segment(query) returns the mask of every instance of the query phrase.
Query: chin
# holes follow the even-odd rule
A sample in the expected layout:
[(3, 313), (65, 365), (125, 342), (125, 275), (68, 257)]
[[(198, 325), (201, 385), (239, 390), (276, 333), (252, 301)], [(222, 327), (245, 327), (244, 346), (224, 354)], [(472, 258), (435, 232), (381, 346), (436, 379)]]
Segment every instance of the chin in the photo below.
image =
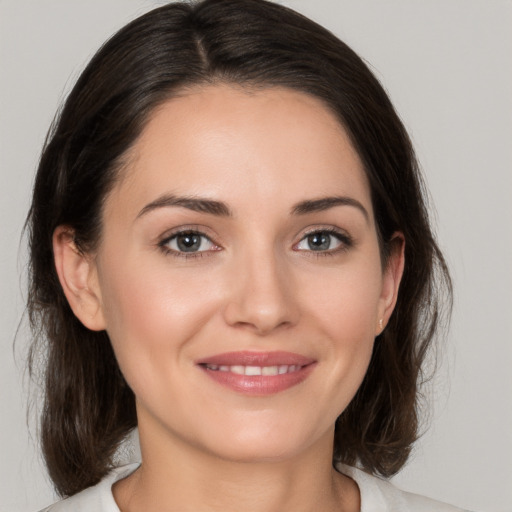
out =
[[(271, 425), (253, 425), (249, 428), (239, 429), (229, 428), (230, 436), (221, 435), (212, 450), (222, 459), (243, 463), (278, 463), (294, 458), (306, 451), (321, 438), (317, 433), (305, 430), (293, 431), (295, 426)], [(332, 433), (329, 446), (332, 446)], [(330, 433), (326, 433), (328, 438)]]

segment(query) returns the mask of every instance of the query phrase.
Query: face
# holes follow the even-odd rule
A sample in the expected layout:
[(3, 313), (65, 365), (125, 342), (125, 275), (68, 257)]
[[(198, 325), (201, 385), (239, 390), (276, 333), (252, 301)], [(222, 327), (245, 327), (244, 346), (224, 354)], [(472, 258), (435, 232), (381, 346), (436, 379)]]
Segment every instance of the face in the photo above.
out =
[(368, 365), (380, 320), (389, 318), (394, 302), (399, 264), (393, 263), (382, 269), (369, 188), (360, 160), (335, 116), (316, 98), (281, 88), (249, 91), (225, 85), (193, 89), (172, 99), (156, 110), (130, 153), (127, 167), (105, 203), (102, 239), (89, 269), (89, 286), (97, 300), (96, 328), (105, 327), (124, 375), (135, 394), (141, 436), (156, 436), (231, 460), (276, 460), (293, 456), (320, 442), (332, 446), (333, 425), (358, 389)]

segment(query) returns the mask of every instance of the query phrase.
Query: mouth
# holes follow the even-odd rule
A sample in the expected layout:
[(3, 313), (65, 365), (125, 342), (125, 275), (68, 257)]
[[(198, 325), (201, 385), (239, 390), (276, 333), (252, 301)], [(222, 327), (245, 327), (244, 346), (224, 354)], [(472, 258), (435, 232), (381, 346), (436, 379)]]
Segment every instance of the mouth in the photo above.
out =
[(238, 375), (255, 376), (273, 376), (296, 372), (300, 370), (303, 366), (297, 365), (252, 366), (234, 365), (230, 366), (224, 365), (206, 364), (205, 367), (207, 370), (224, 372), (231, 372)]
[(256, 352), (242, 351), (219, 354), (197, 361), (196, 365), (214, 381), (239, 393), (257, 396), (263, 396), (278, 393), (301, 383), (308, 377), (316, 365), (316, 360), (301, 355), (288, 352)]

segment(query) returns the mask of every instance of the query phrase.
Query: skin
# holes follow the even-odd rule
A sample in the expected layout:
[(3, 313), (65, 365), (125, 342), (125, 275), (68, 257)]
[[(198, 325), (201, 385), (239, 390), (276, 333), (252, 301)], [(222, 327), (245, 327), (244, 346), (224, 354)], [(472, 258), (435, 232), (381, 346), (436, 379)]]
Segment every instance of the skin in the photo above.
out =
[[(55, 260), (61, 283), (75, 315), (90, 329), (106, 329), (126, 380), (135, 393), (143, 464), (139, 470), (113, 487), (114, 496), (123, 512), (134, 511), (357, 511), (361, 501), (356, 483), (332, 469), (332, 450), (335, 420), (355, 395), (367, 368), (375, 339), (392, 313), (403, 267), (403, 238), (397, 233), (395, 247), (385, 267), (381, 261), (368, 183), (360, 160), (338, 120), (319, 100), (301, 93), (279, 88), (254, 91), (223, 85), (191, 89), (170, 100), (155, 111), (128, 156), (129, 163), (105, 203), (102, 237), (96, 254), (81, 255), (73, 245), (70, 230), (62, 225), (54, 234)], [(250, 396), (225, 387), (210, 379), (195, 361), (217, 353), (240, 351), (289, 351), (314, 359), (315, 367), (303, 382), (281, 392), (263, 396)], [(204, 198), (224, 203), (231, 215), (197, 212), (184, 205), (160, 204), (170, 197)], [(173, 237), (180, 228), (204, 233), (201, 250), (184, 256)], [(334, 196), (348, 198), (347, 202), (300, 214), (293, 210), (299, 203)], [(307, 234), (328, 230), (329, 249), (312, 251)]]

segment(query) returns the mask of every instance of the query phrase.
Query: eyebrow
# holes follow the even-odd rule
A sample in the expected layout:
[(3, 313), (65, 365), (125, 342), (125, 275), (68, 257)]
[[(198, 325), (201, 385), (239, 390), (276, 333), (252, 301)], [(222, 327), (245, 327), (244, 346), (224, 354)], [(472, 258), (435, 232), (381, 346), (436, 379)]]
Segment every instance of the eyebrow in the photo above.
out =
[(364, 216), (367, 221), (369, 221), (370, 217), (368, 212), (360, 202), (354, 198), (342, 196), (334, 196), (330, 197), (325, 197), (317, 199), (303, 201), (295, 205), (292, 209), (292, 214), (299, 215), (303, 215), (316, 212), (320, 212), (338, 206), (348, 206), (357, 208)]
[(231, 217), (232, 213), (228, 206), (224, 202), (191, 196), (178, 196), (165, 194), (148, 204), (141, 210), (137, 216), (139, 218), (149, 212), (162, 207), (182, 207), (194, 211), (218, 216)]
[[(167, 207), (182, 207), (194, 211), (224, 217), (232, 217), (233, 215), (230, 209), (226, 203), (219, 201), (210, 199), (191, 196), (180, 196), (165, 194), (148, 204), (141, 210), (137, 216), (139, 218), (147, 213), (156, 209)], [(337, 206), (349, 206), (357, 208), (364, 216), (367, 221), (369, 221), (369, 216), (368, 212), (360, 202), (353, 198), (342, 196), (333, 196), (310, 200), (306, 200), (298, 203), (291, 208), (291, 215), (304, 215), (312, 213), (324, 211)]]

